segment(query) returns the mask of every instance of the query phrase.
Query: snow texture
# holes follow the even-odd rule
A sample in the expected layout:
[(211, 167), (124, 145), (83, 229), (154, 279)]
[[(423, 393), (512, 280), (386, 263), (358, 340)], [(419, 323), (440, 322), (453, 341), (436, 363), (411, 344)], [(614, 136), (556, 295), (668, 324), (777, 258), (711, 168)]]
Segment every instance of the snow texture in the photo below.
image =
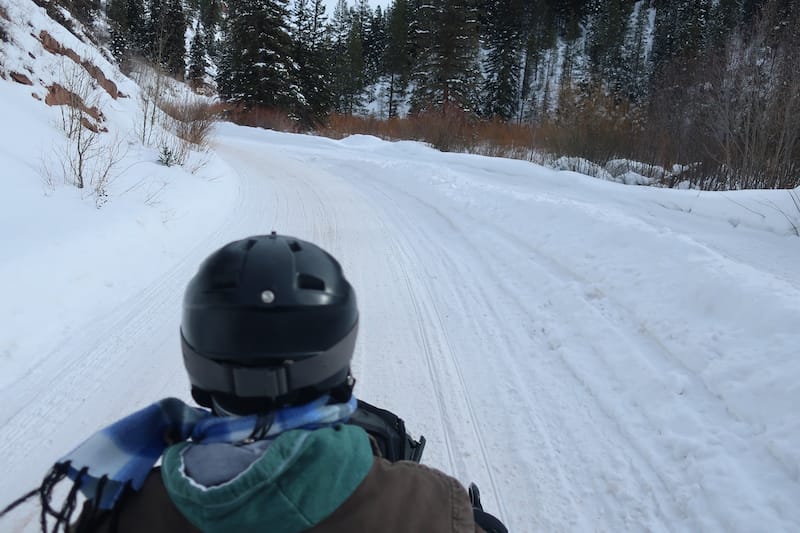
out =
[[(125, 137), (131, 149), (103, 207), (70, 185), (43, 185), (42, 171), (63, 136), (57, 125), (61, 113), (37, 100), (55, 64), (23, 28), (46, 29), (83, 56), (91, 55), (131, 98), (103, 101), (109, 131), (129, 134), (137, 112), (136, 87), (102, 59), (27, 3), (8, 5), (12, 37), (38, 59), (4, 49), (4, 70), (33, 69), (33, 88), (0, 79), (0, 163), (2, 167), (0, 274), (0, 468), (5, 474), (0, 500), (3, 505), (38, 483), (50, 464), (99, 427), (166, 395), (190, 400), (177, 339), (182, 291), (204, 256), (228, 241), (273, 230), (318, 243), (339, 258), (359, 297), (362, 327), (353, 366), (359, 397), (398, 413), (414, 435), (426, 435), (425, 463), (480, 486), (486, 508), (502, 517), (512, 531), (800, 531), (800, 357), (800, 244), (789, 221), (800, 224), (800, 215), (786, 191), (702, 192), (621, 185), (650, 171), (625, 162), (606, 168), (610, 181), (518, 161), (438, 152), (414, 142), (387, 143), (364, 135), (335, 140), (221, 125), (204, 165), (193, 173), (157, 164), (158, 154)], [(2, 531), (36, 531), (39, 522), (33, 503), (2, 520)]]

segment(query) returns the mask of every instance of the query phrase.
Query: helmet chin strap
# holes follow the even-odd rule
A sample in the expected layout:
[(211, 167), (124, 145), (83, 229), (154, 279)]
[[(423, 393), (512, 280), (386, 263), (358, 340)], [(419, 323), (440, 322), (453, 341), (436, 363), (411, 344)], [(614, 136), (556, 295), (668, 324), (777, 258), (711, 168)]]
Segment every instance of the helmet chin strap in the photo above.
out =
[[(356, 381), (351, 372), (348, 372), (346, 379), (339, 385), (326, 392), (321, 392), (320, 396), (327, 394), (331, 398), (328, 403), (344, 403), (349, 401)], [(245, 414), (237, 413), (226, 408), (218, 401), (217, 397), (211, 394), (211, 409), (214, 415), (222, 417), (237, 417), (250, 416), (250, 414)]]
[(239, 417), (244, 416), (227, 410), (219, 404), (216, 398), (212, 394), (211, 398), (212, 404), (211, 409), (213, 413), (217, 416), (224, 417)]

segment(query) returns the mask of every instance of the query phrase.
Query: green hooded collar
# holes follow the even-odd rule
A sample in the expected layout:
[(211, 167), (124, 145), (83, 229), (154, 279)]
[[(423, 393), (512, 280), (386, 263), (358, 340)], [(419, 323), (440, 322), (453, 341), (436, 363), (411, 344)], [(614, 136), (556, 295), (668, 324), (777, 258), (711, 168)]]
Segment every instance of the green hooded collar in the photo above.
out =
[(162, 479), (171, 499), (186, 518), (202, 531), (210, 533), (248, 532), (262, 530), (267, 526), (273, 533), (296, 533), (307, 529), (321, 522), (349, 498), (368, 473), (373, 463), (372, 449), (366, 432), (360, 427), (344, 424), (336, 426), (314, 430), (293, 430), (282, 434), (247, 468), (228, 482), (212, 487), (204, 487), (186, 475), (183, 455), (189, 447), (198, 445), (186, 442), (173, 445), (165, 452), (162, 463)]

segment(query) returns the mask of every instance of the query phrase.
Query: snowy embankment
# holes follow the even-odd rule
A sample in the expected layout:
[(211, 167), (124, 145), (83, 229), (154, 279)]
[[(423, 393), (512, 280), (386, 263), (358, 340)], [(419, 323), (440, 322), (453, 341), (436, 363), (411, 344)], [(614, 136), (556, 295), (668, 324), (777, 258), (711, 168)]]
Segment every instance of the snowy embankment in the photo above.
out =
[[(502, 516), (513, 531), (795, 531), (800, 527), (800, 423), (795, 413), (800, 401), (800, 245), (782, 211), (797, 223), (800, 217), (785, 191), (714, 193), (630, 187), (515, 161), (435, 152), (417, 143), (387, 143), (365, 136), (338, 141), (221, 125), (205, 165), (191, 173), (157, 164), (158, 154), (123, 136), (129, 148), (105, 205), (97, 210), (90, 191), (43, 183), (40, 177), (64, 137), (57, 127), (61, 113), (30, 97), (50, 82), (36, 78), (33, 88), (0, 80), (0, 161), (2, 168), (0, 273), (4, 298), (0, 316), (0, 467), (9, 481), (0, 488), (0, 502), (6, 502), (38, 483), (49, 464), (99, 427), (162, 396), (188, 397), (177, 334), (182, 290), (204, 256), (226, 241), (274, 230), (317, 242), (339, 257), (358, 294), (362, 316), (354, 367), (360, 397), (398, 412), (413, 434), (428, 437), (424, 461), (481, 487), (486, 507)], [(120, 75), (114, 81), (132, 98), (104, 99), (105, 123), (112, 132), (131, 132), (137, 112), (136, 87)], [(13, 12), (14, 21), (26, 16), (86, 57), (92, 52), (34, 12)], [(2, 522), (2, 531), (36, 530), (36, 510), (32, 504)], [(7, 69), (28, 60), (6, 56)], [(21, 25), (11, 36), (27, 39)], [(34, 70), (46, 78), (47, 64)]]

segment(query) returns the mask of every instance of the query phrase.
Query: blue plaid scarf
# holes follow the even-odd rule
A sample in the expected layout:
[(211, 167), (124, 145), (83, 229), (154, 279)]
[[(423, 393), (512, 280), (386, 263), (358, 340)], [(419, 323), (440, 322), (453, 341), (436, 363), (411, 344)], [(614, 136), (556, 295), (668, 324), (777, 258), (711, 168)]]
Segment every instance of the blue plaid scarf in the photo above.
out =
[(65, 472), (86, 497), (95, 501), (99, 509), (111, 509), (127, 487), (137, 490), (141, 488), (146, 478), (167, 447), (174, 443), (189, 440), (198, 443), (236, 443), (252, 440), (272, 439), (290, 429), (313, 429), (347, 421), (357, 407), (357, 400), (353, 395), (347, 403), (329, 404), (330, 396), (324, 396), (308, 404), (280, 409), (266, 416), (220, 417), (207, 410), (190, 406), (175, 398), (164, 399), (126, 417), (97, 432), (56, 463), (54, 470)]

